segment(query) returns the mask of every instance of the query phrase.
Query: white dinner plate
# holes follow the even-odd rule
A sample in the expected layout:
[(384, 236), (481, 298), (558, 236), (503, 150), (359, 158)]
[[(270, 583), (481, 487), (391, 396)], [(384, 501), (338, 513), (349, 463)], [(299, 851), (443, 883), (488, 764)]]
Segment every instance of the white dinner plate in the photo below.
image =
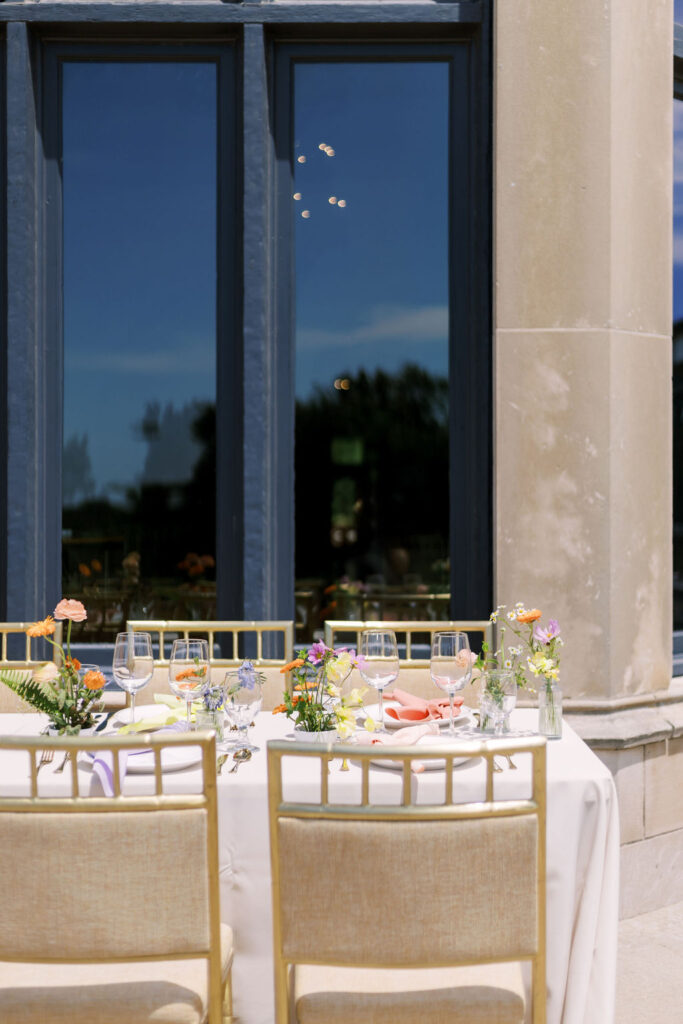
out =
[[(179, 719), (185, 717), (185, 712), (183, 708), (176, 712), (164, 704), (156, 703), (155, 704), (136, 706), (135, 711), (135, 721), (138, 722), (147, 719), (155, 720), (156, 719), (160, 720), (173, 714), (177, 715)], [(108, 725), (108, 729), (112, 728), (117, 729), (131, 722), (131, 708), (125, 708), (115, 713), (110, 720)]]
[[(162, 772), (170, 772), (179, 771), (199, 763), (202, 758), (201, 748), (196, 746), (181, 747), (170, 747), (162, 749), (161, 758)], [(154, 774), (154, 754), (150, 748), (129, 753), (126, 764), (126, 774)], [(84, 755), (91, 760), (95, 757), (93, 752), (88, 752)]]
[[(202, 757), (201, 747), (189, 747), (165, 748), (161, 754), (161, 764), (163, 772), (172, 772), (182, 770), (199, 763)], [(154, 756), (152, 750), (147, 750), (129, 755), (126, 766), (126, 774), (150, 774), (154, 772)]]
[[(398, 702), (391, 700), (384, 700), (384, 724), (387, 729), (392, 730), (422, 724), (428, 721), (433, 721), (441, 727), (448, 727), (450, 719), (426, 719), (418, 721), (399, 721), (386, 714), (387, 708), (392, 707), (398, 709), (403, 706)], [(471, 709), (463, 705), (454, 719), (454, 725), (456, 729), (465, 725), (473, 727), (477, 724)], [(360, 709), (375, 721), (379, 721), (379, 704), (372, 704)]]
[[(414, 746), (417, 753), (421, 747), (436, 745), (439, 746), (444, 746), (445, 742), (443, 736), (427, 735), (418, 740)], [(402, 769), (404, 763), (400, 761), (373, 759), (371, 763), (381, 768), (398, 769)], [(427, 759), (422, 762), (425, 770), (429, 771), (440, 770), (444, 770), (445, 766), (445, 761), (440, 759)], [(453, 760), (453, 767), (458, 765), (474, 761), (474, 758), (460, 757)], [(383, 749), (390, 749), (389, 746)]]

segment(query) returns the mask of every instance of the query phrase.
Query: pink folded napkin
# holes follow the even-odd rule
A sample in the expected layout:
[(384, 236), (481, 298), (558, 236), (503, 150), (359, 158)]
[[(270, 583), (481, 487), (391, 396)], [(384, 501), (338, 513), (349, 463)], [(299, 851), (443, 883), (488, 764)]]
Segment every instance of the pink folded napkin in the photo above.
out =
[[(418, 722), (430, 720), (448, 719), (450, 715), (450, 702), (448, 698), (437, 698), (430, 700), (423, 699), (400, 689), (395, 688), (392, 693), (383, 695), (386, 700), (393, 700), (401, 704), (402, 708), (386, 708), (386, 715), (400, 721), (411, 721)], [(454, 717), (459, 714), (463, 703), (463, 698), (459, 696), (454, 696)]]
[[(392, 746), (404, 746), (417, 744), (422, 737), (429, 735), (439, 735), (439, 728), (436, 722), (430, 721), (420, 725), (408, 727), (392, 734), (384, 734), (373, 736), (371, 741), (373, 745)], [(413, 761), (411, 768), (414, 773), (424, 772), (424, 766), (421, 762)]]

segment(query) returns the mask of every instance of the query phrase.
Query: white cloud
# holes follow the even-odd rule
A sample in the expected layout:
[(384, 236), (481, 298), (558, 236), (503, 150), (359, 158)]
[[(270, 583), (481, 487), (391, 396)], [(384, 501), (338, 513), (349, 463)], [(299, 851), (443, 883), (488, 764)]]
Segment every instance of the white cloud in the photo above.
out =
[(204, 373), (213, 373), (215, 369), (215, 343), (211, 340), (193, 338), (178, 342), (173, 348), (155, 349), (140, 349), (133, 351), (122, 351), (113, 346), (97, 350), (90, 348), (79, 349), (75, 347), (70, 347), (68, 356), (69, 368), (89, 371), (157, 375), (168, 375)]
[(331, 348), (371, 341), (400, 339), (418, 342), (445, 341), (448, 336), (448, 307), (443, 305), (417, 307), (413, 306), (404, 307), (394, 306), (375, 307), (366, 322), (357, 327), (347, 331), (305, 327), (297, 330), (297, 346), (298, 350)]

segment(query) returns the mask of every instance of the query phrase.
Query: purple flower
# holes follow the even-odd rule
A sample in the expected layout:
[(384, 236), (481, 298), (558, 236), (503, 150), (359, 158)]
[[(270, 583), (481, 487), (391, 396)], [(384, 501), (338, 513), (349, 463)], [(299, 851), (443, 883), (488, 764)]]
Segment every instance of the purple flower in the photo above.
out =
[(538, 624), (534, 626), (533, 635), (534, 640), (546, 646), (552, 640), (560, 635), (560, 628), (557, 620), (549, 620), (547, 629), (542, 628)]
[(253, 689), (257, 681), (257, 673), (251, 661), (245, 660), (237, 671), (238, 680), (240, 685), (249, 689)]
[(324, 642), (318, 641), (311, 646), (308, 656), (308, 661), (314, 664), (319, 664), (320, 662), (328, 651), (328, 649)]

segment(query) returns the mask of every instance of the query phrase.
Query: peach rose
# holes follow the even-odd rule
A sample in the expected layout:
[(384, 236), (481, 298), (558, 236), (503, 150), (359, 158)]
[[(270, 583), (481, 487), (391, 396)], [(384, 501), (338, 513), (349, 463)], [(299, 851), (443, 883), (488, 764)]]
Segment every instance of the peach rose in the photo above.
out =
[(42, 682), (51, 682), (59, 676), (59, 667), (53, 662), (46, 662), (38, 668), (33, 670), (32, 676), (35, 681)]
[(83, 622), (87, 617), (87, 613), (83, 604), (77, 600), (63, 598), (58, 604), (54, 611), (54, 615), (55, 619), (60, 620), (68, 619), (75, 622)]

